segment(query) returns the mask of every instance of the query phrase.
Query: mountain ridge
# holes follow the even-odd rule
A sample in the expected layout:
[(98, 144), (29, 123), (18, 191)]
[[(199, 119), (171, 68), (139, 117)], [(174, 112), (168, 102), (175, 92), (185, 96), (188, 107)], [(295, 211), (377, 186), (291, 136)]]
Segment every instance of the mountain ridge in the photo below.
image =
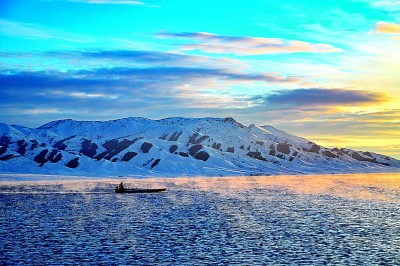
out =
[(243, 125), (231, 117), (223, 118), (210, 117), (198, 118), (170, 117), (157, 120), (140, 117), (129, 117), (106, 121), (77, 121), (72, 119), (56, 120), (35, 128), (0, 123), (0, 173), (29, 173), (116, 176), (199, 176), (256, 175), (283, 174), (350, 173), (361, 172), (400, 172), (400, 161), (384, 155), (343, 148), (326, 148), (306, 139), (270, 126)]

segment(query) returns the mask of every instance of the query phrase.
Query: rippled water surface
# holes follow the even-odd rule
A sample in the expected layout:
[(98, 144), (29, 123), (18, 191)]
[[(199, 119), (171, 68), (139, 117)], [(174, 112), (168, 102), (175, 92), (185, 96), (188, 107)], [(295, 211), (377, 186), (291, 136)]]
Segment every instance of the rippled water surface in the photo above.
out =
[(127, 185), (146, 187), (166, 187), (168, 192), (153, 194), (116, 194), (111, 190), (118, 181), (0, 182), (0, 264), (42, 265), (81, 264), (106, 265), (189, 265), (220, 264), (225, 265), (300, 264), (385, 265), (400, 265), (400, 175), (389, 174), (371, 175), (233, 177), (229, 178), (193, 178), (126, 180)]

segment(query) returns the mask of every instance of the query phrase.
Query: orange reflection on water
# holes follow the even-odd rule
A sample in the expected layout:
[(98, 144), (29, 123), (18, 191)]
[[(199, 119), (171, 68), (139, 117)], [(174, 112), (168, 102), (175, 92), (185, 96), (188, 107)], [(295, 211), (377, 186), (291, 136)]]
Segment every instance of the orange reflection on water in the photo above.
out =
[(354, 174), (332, 175), (307, 175), (291, 176), (287, 175), (277, 176), (253, 176), (231, 177), (210, 177), (154, 179), (142, 180), (137, 180), (133, 182), (139, 183), (143, 182), (154, 186), (158, 185), (161, 186), (169, 184), (177, 188), (195, 189), (203, 191), (210, 191), (233, 195), (238, 192), (253, 189), (278, 188), (287, 189), (293, 192), (303, 194), (323, 194), (351, 198), (370, 200), (391, 200), (400, 198), (400, 174), (396, 173), (392, 174), (382, 173), (374, 174)]
[[(85, 192), (114, 193), (114, 188), (120, 181), (124, 181), (126, 187), (156, 188), (165, 187), (170, 196), (179, 197), (175, 192), (182, 190), (195, 190), (201, 192), (212, 192), (229, 195), (231, 198), (240, 193), (255, 189), (279, 189), (288, 190), (294, 193), (302, 194), (329, 195), (355, 199), (368, 200), (380, 200), (400, 202), (400, 173), (377, 173), (373, 174), (308, 175), (289, 176), (291, 175), (271, 176), (209, 177), (147, 178), (141, 178), (101, 179), (92, 178), (87, 180), (79, 180), (78, 178), (71, 180), (18, 181), (0, 182), (0, 190), (3, 194), (8, 191), (25, 191), (31, 193), (47, 191), (52, 193), (57, 192), (76, 192), (81, 193)], [(24, 189), (27, 187), (31, 188), (28, 190)]]

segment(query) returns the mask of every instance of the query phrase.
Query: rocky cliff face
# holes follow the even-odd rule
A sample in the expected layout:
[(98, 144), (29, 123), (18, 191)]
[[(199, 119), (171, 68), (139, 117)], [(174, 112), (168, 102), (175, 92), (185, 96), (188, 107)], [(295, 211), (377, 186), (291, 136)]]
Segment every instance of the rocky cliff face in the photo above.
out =
[(245, 126), (237, 122), (232, 118), (203, 118), (199, 119), (189, 118), (170, 118), (159, 120), (153, 120), (142, 118), (126, 118), (107, 122), (63, 120), (54, 121), (37, 128), (28, 128), (23, 126), (0, 124), (0, 172), (6, 172), (113, 176), (120, 175), (137, 176), (230, 175), (302, 174), (311, 173), (395, 172), (400, 171), (400, 161), (383, 155), (340, 148), (329, 149), (307, 140), (269, 126)]

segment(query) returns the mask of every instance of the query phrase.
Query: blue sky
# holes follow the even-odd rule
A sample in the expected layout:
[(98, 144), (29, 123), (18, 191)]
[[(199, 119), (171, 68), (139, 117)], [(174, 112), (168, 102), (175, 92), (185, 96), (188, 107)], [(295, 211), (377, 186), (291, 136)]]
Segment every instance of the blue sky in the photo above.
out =
[(400, 0), (279, 1), (197, 1), (51, 0), (2, 0), (0, 6), (0, 121), (35, 127), (54, 119), (103, 120), (132, 116), (141, 116), (156, 119), (172, 116), (200, 117), (209, 116), (231, 116), (244, 124), (271, 125), (331, 147), (346, 147), (383, 153), (400, 158)]

